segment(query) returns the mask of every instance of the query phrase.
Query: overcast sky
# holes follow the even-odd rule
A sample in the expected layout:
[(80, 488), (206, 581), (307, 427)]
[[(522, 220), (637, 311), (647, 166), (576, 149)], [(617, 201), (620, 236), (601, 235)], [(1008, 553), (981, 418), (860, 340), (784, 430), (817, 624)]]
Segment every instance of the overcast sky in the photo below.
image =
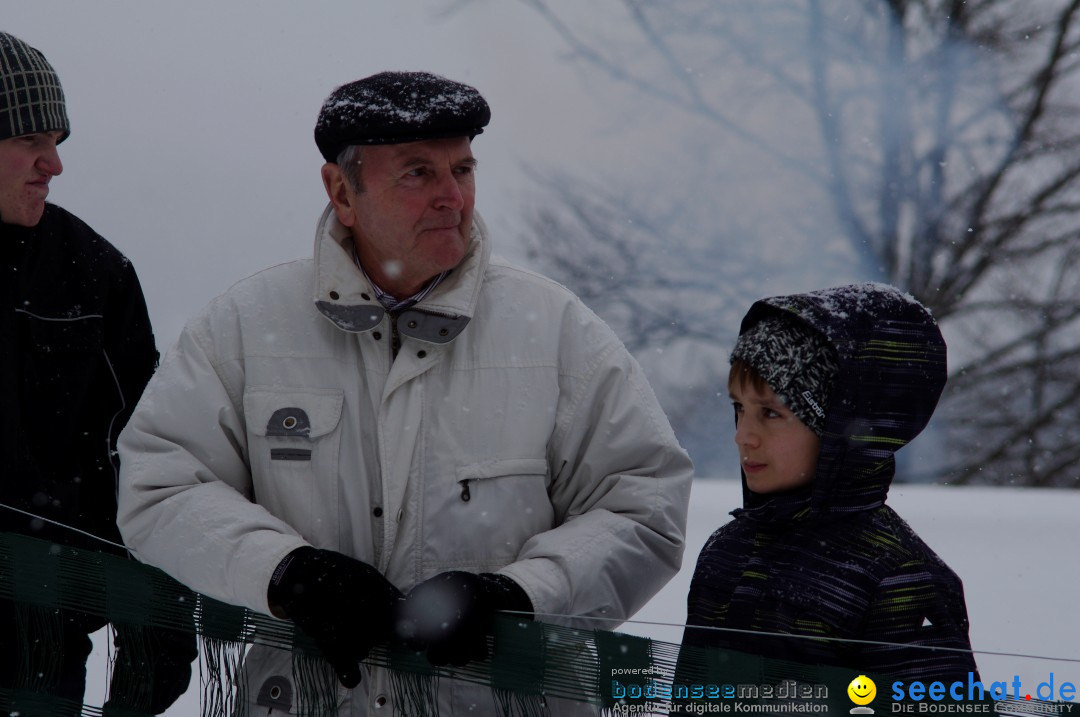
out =
[[(726, 348), (742, 313), (756, 298), (869, 278), (843, 268), (815, 269), (841, 237), (816, 186), (792, 185), (774, 161), (728, 134), (572, 60), (564, 40), (523, 0), (433, 0), (213, 1), (105, 0), (90, 3), (39, 0), (8, 4), (0, 26), (41, 50), (55, 67), (65, 89), (73, 135), (60, 147), (65, 172), (53, 181), (50, 199), (80, 216), (132, 259), (141, 278), (161, 352), (169, 349), (185, 322), (236, 281), (272, 264), (312, 254), (315, 223), (326, 203), (312, 131), (322, 101), (338, 85), (387, 69), (432, 71), (476, 86), (492, 106), (492, 122), (472, 146), (479, 161), (477, 209), (492, 230), (495, 253), (528, 265), (521, 243), (529, 211), (552, 200), (536, 179), (553, 175), (587, 183), (583, 190), (611, 194), (682, 220), (660, 226), (649, 238), (666, 255), (692, 243), (721, 242), (715, 282), (734, 270), (748, 277), (752, 292), (724, 302), (726, 316), (715, 342), (678, 341), (637, 354), (668, 410), (697, 396), (721, 397)], [(758, 96), (753, 82), (741, 97), (731, 87), (739, 68), (720, 62), (700, 69), (739, 119), (802, 148), (797, 134), (814, 128), (774, 101)], [(633, 35), (622, 0), (550, 0), (562, 20), (592, 41)], [(727, 411), (700, 425), (702, 437), (681, 436), (697, 460), (730, 445)], [(621, 60), (634, 65), (655, 61), (626, 43)]]
[(58, 71), (67, 97), (73, 135), (60, 147), (65, 172), (52, 183), (51, 200), (73, 211), (124, 251), (135, 263), (143, 283), (162, 351), (172, 344), (184, 322), (231, 283), (263, 267), (312, 252), (314, 224), (325, 203), (312, 131), (321, 102), (335, 86), (388, 68), (433, 71), (477, 86), (492, 106), (493, 122), (473, 147), (480, 162), (477, 208), (496, 232), (496, 251), (519, 259), (515, 215), (531, 184), (523, 169), (541, 164), (571, 168), (606, 162), (621, 152), (619, 133), (626, 124), (574, 75), (554, 35), (535, 14), (518, 2), (477, 0), (451, 13), (454, 3), (433, 1), (233, 2), (130, 0), (84, 3), (37, 0), (5, 6), (2, 27), (41, 50)]

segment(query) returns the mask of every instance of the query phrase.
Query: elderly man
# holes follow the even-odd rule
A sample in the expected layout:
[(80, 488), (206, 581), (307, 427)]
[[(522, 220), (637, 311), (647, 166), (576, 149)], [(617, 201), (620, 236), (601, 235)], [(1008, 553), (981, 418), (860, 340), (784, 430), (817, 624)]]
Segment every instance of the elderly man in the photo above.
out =
[[(156, 365), (158, 357), (141, 288), (132, 265), (113, 246), (69, 212), (46, 202), (50, 181), (63, 170), (57, 147), (71, 133), (63, 92), (55, 71), (40, 52), (8, 33), (0, 32), (0, 298), (0, 511), (0, 530), (86, 548), (124, 554), (115, 520), (117, 468), (114, 452), (116, 440)], [(106, 624), (99, 616), (0, 602), (0, 687), (37, 690), (81, 704), (85, 687), (86, 661), (92, 646), (88, 636)], [(173, 632), (118, 628), (118, 652), (109, 707), (126, 707), (161, 712), (186, 689), (195, 652), (195, 638)]]
[[(491, 258), (492, 240), (474, 209), (476, 165), (470, 142), (489, 122), (489, 106), (474, 88), (426, 73), (381, 73), (340, 87), (324, 102), (315, 131), (329, 203), (317, 225), (314, 258), (274, 267), (237, 284), (189, 324), (159, 370), (122, 438), (121, 530), (137, 554), (201, 593), (295, 621), (319, 646), (343, 686), (341, 714), (398, 711), (386, 671), (359, 664), (373, 645), (391, 637), (392, 626), (436, 664), (459, 664), (485, 655), (484, 632), (493, 611), (580, 617), (608, 628), (634, 613), (676, 572), (680, 563), (692, 465), (680, 448), (639, 367), (606, 325), (561, 285)], [(247, 657), (247, 694), (253, 711), (297, 709), (291, 659), (256, 645)], [(488, 713), (496, 709), (486, 689), (444, 681), (438, 697), (443, 714)], [(431, 620), (448, 595), (457, 608)]]

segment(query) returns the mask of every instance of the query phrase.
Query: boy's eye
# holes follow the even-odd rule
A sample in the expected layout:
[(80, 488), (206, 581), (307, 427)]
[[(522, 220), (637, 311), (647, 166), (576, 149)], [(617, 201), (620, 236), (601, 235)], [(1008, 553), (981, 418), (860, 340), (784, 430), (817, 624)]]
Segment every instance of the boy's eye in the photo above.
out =
[(737, 402), (732, 402), (732, 405), (734, 410), (736, 414), (742, 413), (743, 409), (743, 405), (741, 403)]

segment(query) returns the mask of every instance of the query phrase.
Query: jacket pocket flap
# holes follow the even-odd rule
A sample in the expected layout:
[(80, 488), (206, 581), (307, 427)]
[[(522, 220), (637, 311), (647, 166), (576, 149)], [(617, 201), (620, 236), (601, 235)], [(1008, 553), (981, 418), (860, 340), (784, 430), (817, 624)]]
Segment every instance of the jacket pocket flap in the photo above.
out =
[(249, 432), (253, 435), (268, 437), (298, 437), (314, 439), (327, 434), (335, 429), (340, 420), (343, 403), (343, 392), (335, 389), (320, 390), (306, 389), (267, 389), (256, 387), (246, 391), (244, 395), (244, 409)]
[(496, 459), (484, 461), (460, 467), (456, 471), (457, 481), (483, 479), (514, 475), (536, 475), (547, 476), (547, 461), (543, 459), (522, 458), (520, 459)]

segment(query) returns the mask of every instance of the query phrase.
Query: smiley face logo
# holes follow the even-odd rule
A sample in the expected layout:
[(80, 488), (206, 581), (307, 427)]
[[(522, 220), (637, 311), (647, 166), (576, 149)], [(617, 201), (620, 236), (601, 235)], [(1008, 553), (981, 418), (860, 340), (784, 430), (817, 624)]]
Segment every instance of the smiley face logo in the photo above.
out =
[(858, 675), (849, 685), (847, 690), (850, 700), (857, 705), (864, 706), (873, 701), (876, 696), (876, 686), (874, 682), (864, 675)]

